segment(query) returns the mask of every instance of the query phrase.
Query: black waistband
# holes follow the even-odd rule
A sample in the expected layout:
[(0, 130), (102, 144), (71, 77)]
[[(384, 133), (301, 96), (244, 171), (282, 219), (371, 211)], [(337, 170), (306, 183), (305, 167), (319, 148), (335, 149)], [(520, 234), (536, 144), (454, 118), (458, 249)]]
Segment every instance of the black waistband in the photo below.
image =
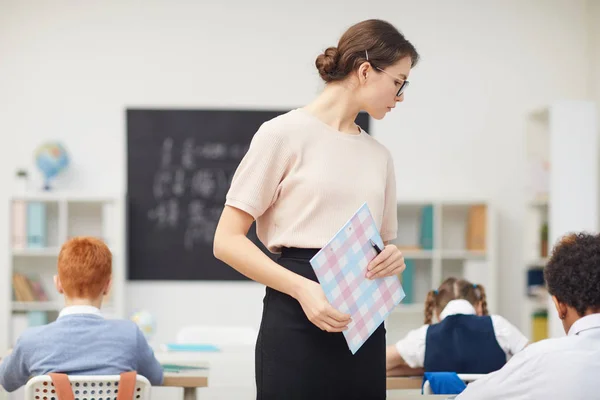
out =
[(288, 248), (284, 247), (281, 251), (281, 257), (286, 258), (291, 258), (310, 259), (321, 249), (301, 248)]

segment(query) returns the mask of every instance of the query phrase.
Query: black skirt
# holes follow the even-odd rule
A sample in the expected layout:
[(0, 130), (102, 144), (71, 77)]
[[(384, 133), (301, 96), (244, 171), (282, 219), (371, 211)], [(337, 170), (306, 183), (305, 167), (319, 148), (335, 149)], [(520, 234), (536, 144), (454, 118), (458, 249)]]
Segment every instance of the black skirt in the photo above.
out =
[[(272, 288), (266, 288), (261, 325), (256, 346), (256, 379), (258, 400), (317, 399), (331, 400), (340, 399), (386, 399), (385, 349), (385, 327), (382, 323), (362, 347), (353, 356), (342, 333), (331, 333), (323, 331), (309, 321), (297, 300)], [(284, 249), (278, 263), (289, 270), (314, 281), (318, 280), (308, 260), (318, 251), (311, 249)]]

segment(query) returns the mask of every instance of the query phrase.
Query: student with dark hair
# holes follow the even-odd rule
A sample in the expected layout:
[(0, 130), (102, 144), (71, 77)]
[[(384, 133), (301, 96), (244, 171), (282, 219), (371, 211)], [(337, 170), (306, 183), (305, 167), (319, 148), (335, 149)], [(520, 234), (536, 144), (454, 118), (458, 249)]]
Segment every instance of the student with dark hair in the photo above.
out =
[(598, 376), (600, 375), (600, 236), (595, 234), (579, 233), (565, 236), (556, 246), (544, 271), (545, 280), (558, 315), (562, 322), (566, 337), (548, 339), (532, 344), (515, 356), (500, 370), (468, 385), (466, 390), (456, 399), (465, 400), (482, 400), (509, 399), (513, 400), (550, 399), (586, 400), (599, 398)]

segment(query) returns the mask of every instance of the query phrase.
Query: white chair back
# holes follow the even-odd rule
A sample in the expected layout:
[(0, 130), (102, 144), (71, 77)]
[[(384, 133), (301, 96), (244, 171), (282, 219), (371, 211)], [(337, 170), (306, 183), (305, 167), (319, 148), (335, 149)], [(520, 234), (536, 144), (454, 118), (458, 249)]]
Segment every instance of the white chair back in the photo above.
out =
[[(120, 375), (85, 376), (81, 375), (69, 375), (68, 378), (71, 384), (75, 400), (116, 400)], [(34, 377), (28, 381), (25, 387), (25, 400), (58, 400), (52, 379), (47, 375), (43, 375)], [(137, 374), (136, 380), (136, 384), (133, 397), (134, 400), (150, 400), (150, 391), (151, 385), (147, 378)]]

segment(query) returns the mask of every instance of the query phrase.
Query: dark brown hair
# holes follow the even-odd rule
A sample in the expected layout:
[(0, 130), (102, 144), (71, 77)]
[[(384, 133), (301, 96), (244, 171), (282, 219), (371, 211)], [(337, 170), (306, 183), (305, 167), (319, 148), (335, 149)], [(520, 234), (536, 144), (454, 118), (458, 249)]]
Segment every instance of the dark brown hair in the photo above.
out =
[(596, 234), (582, 233), (565, 235), (556, 245), (553, 250), (550, 259), (544, 269), (544, 275), (549, 293), (554, 296), (561, 302), (575, 309), (580, 316), (584, 316), (589, 311), (600, 312), (600, 236)]
[(485, 288), (479, 284), (474, 284), (466, 280), (450, 277), (443, 281), (438, 290), (432, 290), (428, 292), (425, 302), (424, 324), (432, 324), (433, 311), (436, 309), (441, 312), (451, 300), (463, 299), (468, 301), (474, 306), (481, 302), (483, 315), (488, 315), (487, 302)]
[(337, 47), (328, 47), (323, 54), (318, 56), (315, 63), (321, 77), (327, 83), (345, 79), (350, 73), (358, 68), (363, 62), (367, 61), (366, 55), (368, 51), (368, 60), (373, 67), (385, 68), (395, 63), (405, 57), (410, 57), (412, 66), (417, 64), (419, 56), (414, 46), (392, 25), (388, 22), (376, 19), (370, 19), (358, 23), (352, 26), (343, 34), (338, 43)]

